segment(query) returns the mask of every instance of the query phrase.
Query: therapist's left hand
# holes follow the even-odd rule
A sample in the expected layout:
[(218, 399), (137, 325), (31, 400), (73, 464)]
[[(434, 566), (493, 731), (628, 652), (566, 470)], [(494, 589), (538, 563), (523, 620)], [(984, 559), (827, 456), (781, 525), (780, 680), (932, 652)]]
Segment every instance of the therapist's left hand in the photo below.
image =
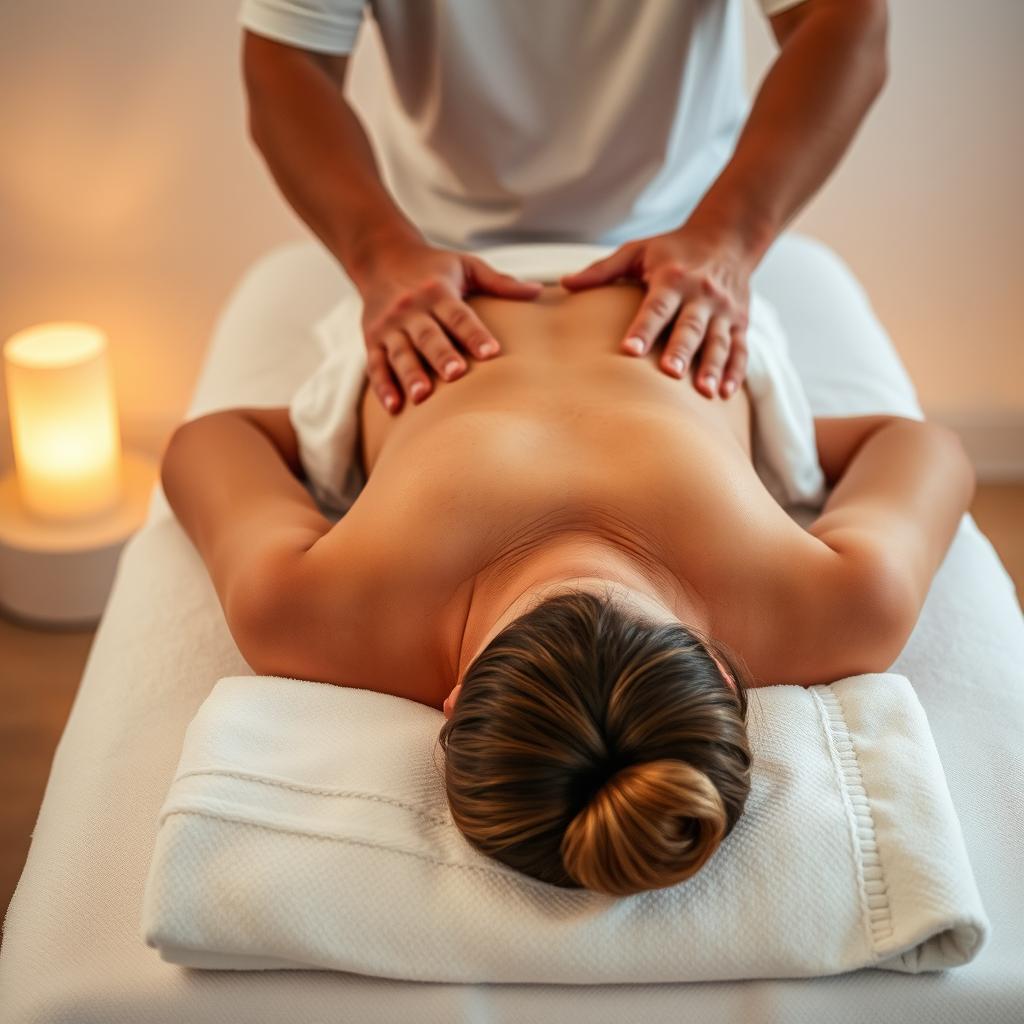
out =
[(626, 243), (607, 257), (561, 279), (562, 286), (573, 291), (603, 285), (623, 277), (636, 279), (646, 285), (647, 293), (621, 342), (622, 352), (640, 357), (648, 353), (664, 331), (669, 335), (658, 363), (662, 371), (680, 379), (692, 364), (694, 386), (707, 397), (729, 398), (742, 384), (746, 375), (749, 278), (753, 267), (739, 243), (685, 224), (672, 232)]

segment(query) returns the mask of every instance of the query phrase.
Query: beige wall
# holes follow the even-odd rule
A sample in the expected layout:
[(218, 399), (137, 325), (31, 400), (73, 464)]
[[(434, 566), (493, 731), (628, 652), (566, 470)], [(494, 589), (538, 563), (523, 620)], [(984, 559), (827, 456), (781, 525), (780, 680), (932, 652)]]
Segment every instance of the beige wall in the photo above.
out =
[[(245, 136), (233, 2), (194, 0), (156, 7), (119, 0), (26, 2), (0, 4), (0, 337), (42, 319), (81, 318), (101, 324), (111, 335), (116, 382), (126, 435), (156, 443), (184, 410), (217, 309), (243, 268), (273, 244), (302, 237), (303, 229), (279, 198)], [(797, 225), (832, 244), (855, 268), (890, 329), (930, 413), (957, 423), (1024, 460), (1024, 356), (1016, 295), (1024, 280), (1023, 219), (1019, 185), (1024, 121), (1014, 100), (1024, 94), (1018, 55), (1024, 42), (1024, 5), (1017, 0), (987, 0), (982, 17), (953, 0), (900, 0), (892, 5), (891, 80), (846, 161)], [(751, 83), (772, 55), (771, 43), (750, 2)], [(6, 420), (0, 431), (0, 463), (8, 458)]]
[[(185, 409), (216, 312), (244, 267), (277, 242), (300, 237), (304, 228), (284, 205), (247, 141), (238, 67), (238, 34), (233, 3), (196, 0), (157, 5), (117, 0), (25, 0), (0, 3), (0, 290), (0, 338), (41, 319), (85, 319), (103, 326), (110, 335), (117, 391), (125, 432), (156, 441)], [(9, 444), (4, 411), (3, 444)]]
[[(1024, 49), (1024, 4), (1017, 0), (990, 0), (974, 5), (944, 0), (890, 0), (890, 74), (887, 86), (837, 171), (794, 226), (829, 243), (847, 260), (868, 291), (910, 371), (926, 412), (959, 429), (985, 477), (1024, 477), (1024, 334), (1021, 299), (1024, 288), (1024, 209), (1021, 168), (1024, 163), (1024, 77), (1019, 58)], [(765, 26), (753, 15), (747, 18), (752, 87), (773, 52)]]

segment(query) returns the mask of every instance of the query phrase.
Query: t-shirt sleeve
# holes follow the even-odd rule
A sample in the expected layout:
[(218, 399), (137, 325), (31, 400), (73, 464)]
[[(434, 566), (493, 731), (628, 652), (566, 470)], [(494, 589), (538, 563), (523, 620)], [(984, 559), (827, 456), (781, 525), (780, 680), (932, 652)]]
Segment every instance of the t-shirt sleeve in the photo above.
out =
[(241, 25), (255, 34), (312, 51), (335, 54), (350, 53), (354, 45), (366, 0), (243, 0), (238, 19)]
[(761, 8), (766, 16), (770, 17), (792, 7), (798, 6), (800, 4), (806, 2), (806, 0), (759, 0)]

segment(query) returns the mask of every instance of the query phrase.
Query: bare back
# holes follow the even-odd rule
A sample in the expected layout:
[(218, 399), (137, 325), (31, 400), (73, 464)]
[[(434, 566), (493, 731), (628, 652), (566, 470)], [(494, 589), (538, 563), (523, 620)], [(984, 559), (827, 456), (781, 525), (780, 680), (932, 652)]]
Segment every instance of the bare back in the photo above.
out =
[(353, 507), (318, 545), (319, 578), (355, 580), (360, 599), (345, 610), (366, 619), (360, 651), (336, 651), (337, 663), (350, 665), (354, 684), (379, 686), (439, 706), (454, 682), (437, 640), (453, 625), (446, 615), (453, 596), (471, 585), (476, 574), (536, 529), (619, 532), (625, 541), (640, 535), (670, 573), (694, 587), (708, 603), (713, 635), (743, 654), (756, 674), (756, 657), (771, 632), (770, 610), (791, 601), (794, 577), (805, 571), (823, 546), (795, 523), (765, 489), (751, 465), (751, 409), (745, 386), (727, 400), (699, 395), (688, 376), (674, 380), (656, 367), (658, 349), (642, 359), (621, 354), (617, 346), (643, 294), (638, 286), (624, 284), (573, 294), (551, 286), (533, 303), (478, 296), (469, 302), (503, 346), (500, 357), (471, 364), (467, 375), (452, 384), (434, 379), (435, 393), (425, 402), (389, 417), (368, 389), (361, 400), (361, 453), (369, 479)]

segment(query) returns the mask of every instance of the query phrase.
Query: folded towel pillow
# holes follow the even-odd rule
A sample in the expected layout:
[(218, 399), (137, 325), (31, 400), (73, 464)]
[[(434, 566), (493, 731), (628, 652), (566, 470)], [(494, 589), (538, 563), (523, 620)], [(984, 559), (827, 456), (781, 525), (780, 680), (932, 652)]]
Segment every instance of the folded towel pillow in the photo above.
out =
[(907, 972), (938, 970), (971, 961), (983, 944), (989, 928), (924, 711), (906, 677), (874, 673), (809, 688), (781, 686), (751, 690), (747, 730), (754, 756), (751, 789), (743, 816), (703, 868), (683, 883), (622, 898), (548, 885), (477, 853), (459, 832), (448, 812), (438, 734), (444, 716), (424, 705), (378, 692), (277, 677), (227, 677), (218, 682), (188, 728), (180, 763), (163, 807), (143, 901), (143, 937), (167, 961), (199, 968), (325, 968), (404, 979), (447, 982), (636, 983), (827, 975), (868, 967)]

